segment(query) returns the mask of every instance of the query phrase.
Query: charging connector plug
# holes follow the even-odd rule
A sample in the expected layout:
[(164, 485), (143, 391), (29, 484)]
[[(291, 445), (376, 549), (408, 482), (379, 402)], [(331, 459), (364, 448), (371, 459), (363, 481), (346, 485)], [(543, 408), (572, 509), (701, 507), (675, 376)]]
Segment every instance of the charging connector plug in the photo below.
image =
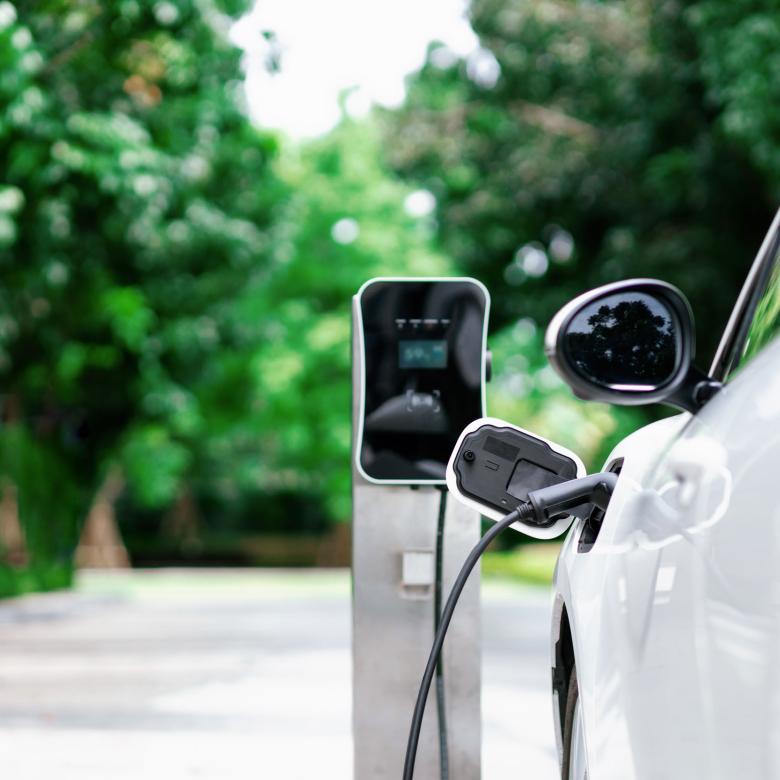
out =
[(539, 489), (529, 493), (528, 500), (533, 509), (533, 518), (530, 522), (545, 527), (551, 525), (561, 516), (570, 515), (583, 519), (587, 517), (595, 506), (605, 511), (607, 507), (618, 478), (617, 474), (610, 472), (602, 472)]

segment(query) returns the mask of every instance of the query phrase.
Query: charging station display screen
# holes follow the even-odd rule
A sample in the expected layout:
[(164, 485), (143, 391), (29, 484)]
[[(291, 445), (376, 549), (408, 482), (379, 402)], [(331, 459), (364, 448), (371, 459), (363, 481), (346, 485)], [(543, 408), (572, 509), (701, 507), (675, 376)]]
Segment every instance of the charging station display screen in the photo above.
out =
[(447, 340), (436, 340), (420, 339), (418, 340), (399, 340), (399, 368), (404, 369), (423, 369), (427, 368), (434, 369), (443, 369), (447, 367)]
[(484, 339), (488, 302), (483, 286), (472, 280), (378, 280), (367, 285), (360, 292), (359, 301), (364, 349), (364, 382), (362, 404), (362, 426), (358, 457), (360, 468), (368, 478), (379, 481), (445, 482), (447, 462), (460, 434), (467, 424), (483, 415)]

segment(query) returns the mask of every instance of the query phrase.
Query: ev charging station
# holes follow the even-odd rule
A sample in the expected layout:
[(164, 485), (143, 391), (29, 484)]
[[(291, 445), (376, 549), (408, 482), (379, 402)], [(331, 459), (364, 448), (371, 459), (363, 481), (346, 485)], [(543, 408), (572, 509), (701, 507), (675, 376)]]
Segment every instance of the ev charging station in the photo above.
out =
[[(401, 777), (412, 708), (437, 624), (437, 612), (463, 562), (480, 537), (480, 511), (446, 499), (446, 468), (454, 447), (466, 426), (485, 414), (485, 385), (490, 367), (486, 343), (490, 295), (481, 283), (470, 278), (377, 279), (365, 283), (353, 298), (353, 459), (353, 553), (353, 706), (354, 776), (358, 780), (396, 779)], [(417, 758), (418, 777), (475, 780), (481, 776), (481, 657), (479, 576), (468, 581), (452, 624), (436, 683), (437, 695), (428, 703)]]

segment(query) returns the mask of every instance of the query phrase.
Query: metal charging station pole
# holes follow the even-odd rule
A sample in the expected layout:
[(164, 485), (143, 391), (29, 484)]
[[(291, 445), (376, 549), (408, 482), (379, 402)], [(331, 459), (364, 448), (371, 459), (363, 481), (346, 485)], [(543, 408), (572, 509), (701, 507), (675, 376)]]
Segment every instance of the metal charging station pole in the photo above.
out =
[[(441, 489), (435, 486), (378, 484), (365, 478), (353, 456), (352, 608), (354, 780), (400, 780), (413, 706), (434, 634), (434, 564)], [(480, 584), (478, 567), (463, 592), (443, 651), (450, 780), (479, 780), (481, 759), (481, 685)], [(480, 535), (480, 514), (451, 499), (446, 505), (442, 569), (442, 593), (445, 600), (456, 574)], [(424, 780), (440, 778), (438, 721), (435, 692), (431, 691), (419, 746), (415, 777)], [(359, 445), (361, 387), (366, 380), (358, 298), (353, 301), (353, 454)]]

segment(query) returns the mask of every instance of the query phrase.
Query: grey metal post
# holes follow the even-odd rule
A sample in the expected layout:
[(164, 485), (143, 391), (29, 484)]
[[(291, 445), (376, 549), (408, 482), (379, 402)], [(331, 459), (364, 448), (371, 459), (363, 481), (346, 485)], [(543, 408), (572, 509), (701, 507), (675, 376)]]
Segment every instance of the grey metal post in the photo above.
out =
[[(387, 486), (370, 483), (357, 472), (353, 458), (352, 607), (354, 780), (400, 780), (414, 701), (433, 638), (433, 563), (440, 492), (432, 487)], [(480, 667), (481, 661), (479, 572), (476, 568), (461, 597), (444, 646), (444, 663), (450, 772), (450, 780), (476, 780), (480, 779), (481, 746)], [(453, 580), (480, 533), (480, 515), (451, 499), (447, 504), (443, 560), (443, 599), (448, 595)], [(432, 688), (423, 726), (415, 775), (420, 780), (439, 779), (439, 754), (435, 692)], [(363, 356), (353, 327), (353, 389), (360, 386)], [(358, 393), (353, 393), (353, 452), (356, 445)]]

